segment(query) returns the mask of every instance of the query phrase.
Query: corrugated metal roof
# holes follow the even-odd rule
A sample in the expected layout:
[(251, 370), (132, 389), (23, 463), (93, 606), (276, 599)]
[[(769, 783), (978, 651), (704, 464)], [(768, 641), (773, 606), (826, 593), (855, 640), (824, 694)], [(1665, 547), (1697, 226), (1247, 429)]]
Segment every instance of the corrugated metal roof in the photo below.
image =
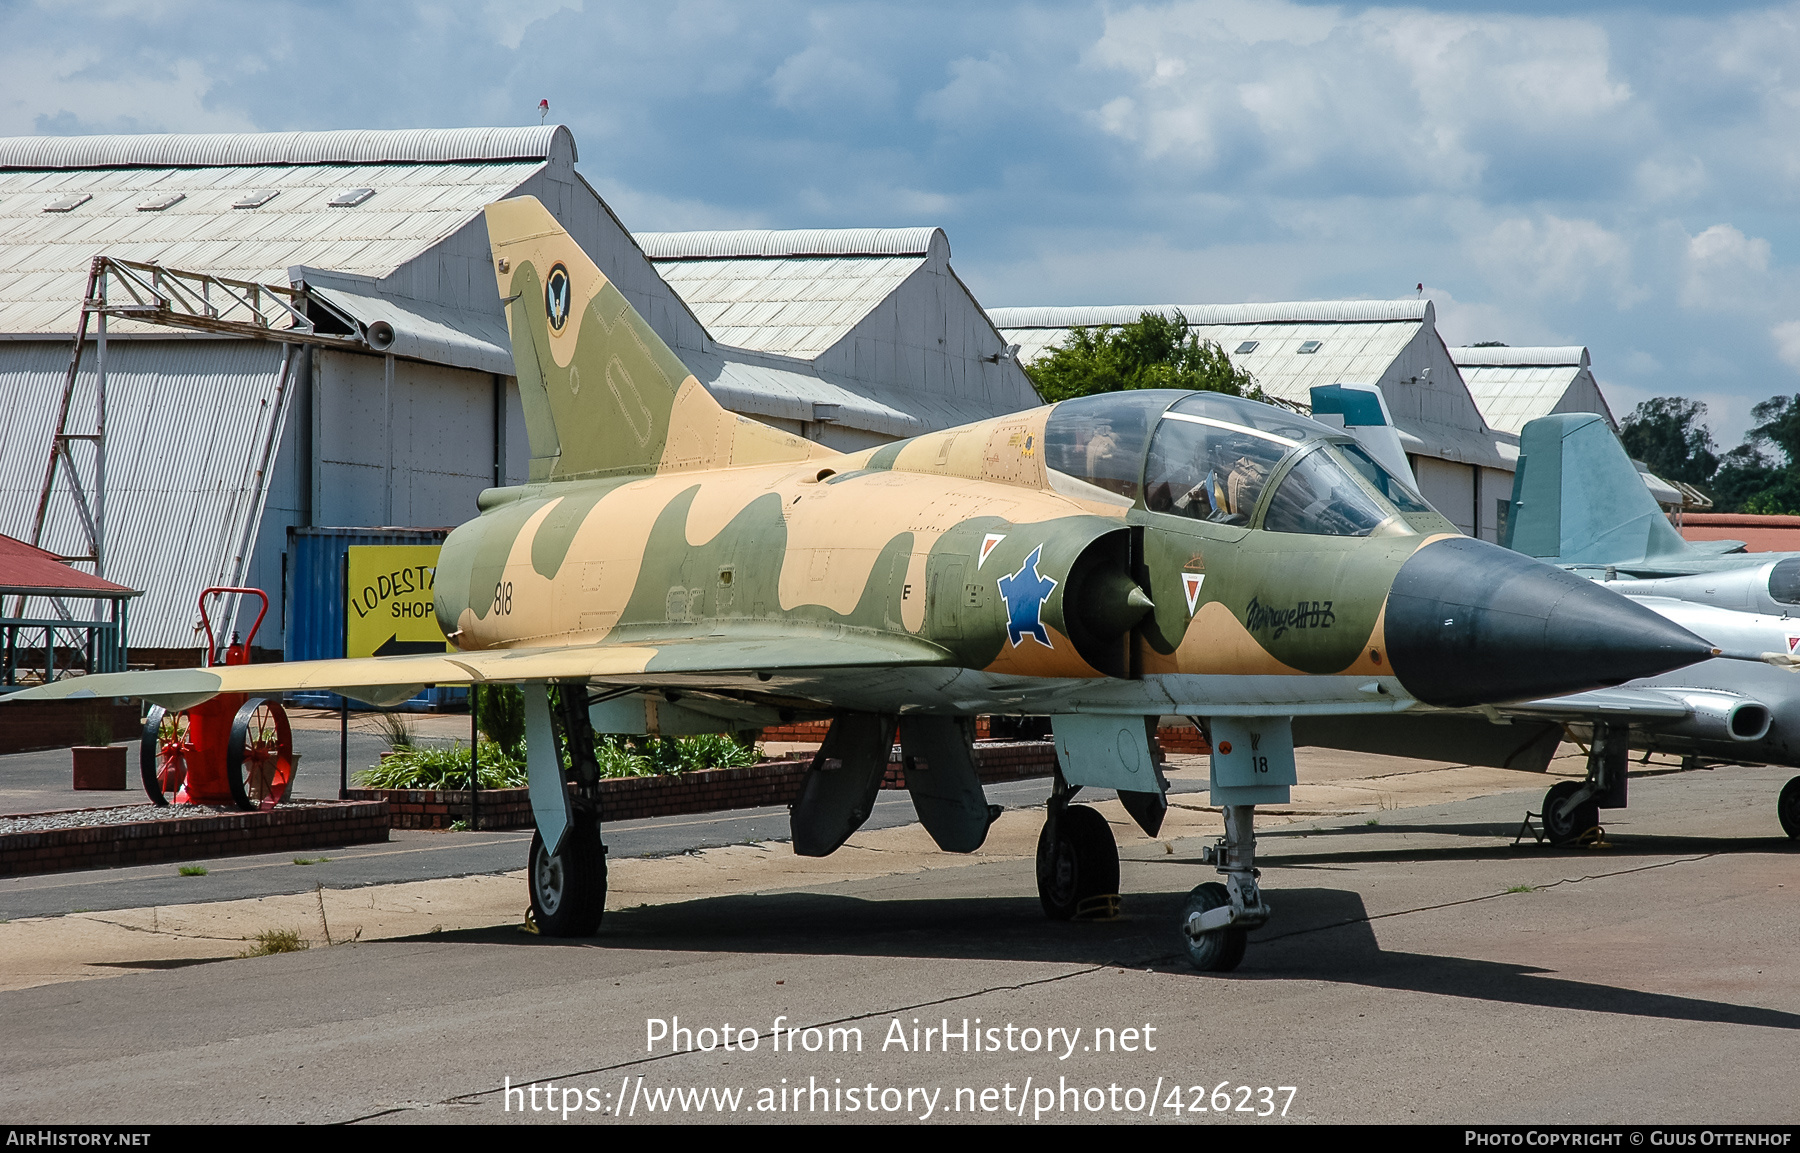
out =
[[(1019, 359), (1025, 364), (1037, 359), (1076, 327), (1134, 321), (1146, 311), (1188, 316), (1191, 334), (1222, 347), (1234, 364), (1250, 372), (1264, 390), (1282, 399), (1307, 405), (1312, 386), (1348, 382), (1378, 383), (1398, 355), (1414, 340), (1429, 314), (1429, 302), (1406, 301), (1378, 302), (1306, 302), (1300, 305), (1172, 306), (1071, 309), (990, 309), (1005, 338), (1020, 346)], [(1061, 327), (1013, 325), (1022, 314), (1035, 321), (1074, 317)], [(1316, 318), (1366, 312), (1357, 319), (1335, 321)], [(1289, 309), (1291, 314), (1268, 319), (1274, 309)], [(1298, 351), (1309, 342), (1318, 342), (1314, 352)], [(1391, 314), (1411, 311), (1413, 315), (1396, 321)], [(1238, 351), (1253, 342), (1248, 351)]]
[(1480, 347), (1465, 346), (1448, 348), (1453, 360), (1460, 366), (1563, 366), (1588, 367), (1590, 363), (1588, 349), (1583, 346), (1521, 347), (1491, 346)]
[[(1579, 364), (1533, 366), (1461, 366), (1461, 372), (1472, 396), (1490, 427), (1518, 434), (1530, 420), (1559, 411), (1570, 411), (1564, 405), (1584, 371)], [(1583, 405), (1571, 410), (1579, 411), (1587, 407)]]
[(940, 245), (945, 259), (950, 255), (947, 237), (941, 228), (927, 227), (889, 229), (723, 230), (633, 233), (633, 238), (653, 261), (752, 257), (765, 258), (824, 256), (890, 256), (925, 255)]
[(567, 148), (571, 162), (576, 159), (573, 136), (564, 125), (538, 127), (327, 131), (266, 133), (108, 135), (64, 137), (42, 136), (0, 138), (0, 169), (46, 169), (231, 167), (282, 165), (483, 162), (546, 159), (560, 148)]
[[(490, 202), (505, 197), (545, 166), (543, 161), (504, 161), (486, 163), (330, 164), (244, 168), (87, 169), (63, 171), (0, 171), (0, 333), (68, 333), (74, 330), (89, 263), (97, 253), (252, 280), (286, 284), (289, 266), (308, 265), (379, 278), (385, 276), (462, 227)], [(43, 205), (75, 188), (93, 193), (92, 199), (68, 213), (43, 213)], [(183, 200), (162, 211), (138, 212), (147, 190), (186, 193)], [(356, 208), (329, 208), (330, 198), (351, 187), (374, 187), (375, 194)], [(279, 194), (257, 209), (232, 209), (231, 204), (249, 187), (279, 190)], [(115, 321), (113, 332), (139, 327)]]
[(733, 347), (810, 358), (832, 347), (923, 264), (926, 256), (765, 257), (657, 261), (657, 270), (686, 303), (716, 342)]
[(1423, 299), (1395, 300), (1309, 301), (1236, 304), (1040, 307), (993, 308), (986, 310), (996, 327), (1003, 329), (1053, 328), (1058, 329), (1124, 324), (1136, 320), (1145, 312), (1185, 316), (1192, 325), (1239, 325), (1285, 323), (1356, 323), (1390, 321), (1425, 321), (1434, 319), (1433, 302)]

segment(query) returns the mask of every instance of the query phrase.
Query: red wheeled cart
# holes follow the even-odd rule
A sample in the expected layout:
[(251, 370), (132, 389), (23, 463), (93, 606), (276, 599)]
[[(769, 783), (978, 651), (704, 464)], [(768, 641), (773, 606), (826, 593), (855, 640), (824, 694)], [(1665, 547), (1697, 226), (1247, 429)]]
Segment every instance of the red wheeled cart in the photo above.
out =
[[(172, 713), (157, 705), (148, 711), (141, 747), (141, 768), (145, 791), (154, 804), (186, 803), (233, 805), (241, 809), (267, 811), (289, 796), (294, 770), (291, 730), (285, 711), (278, 701), (241, 693), (222, 693), (192, 708)], [(268, 610), (268, 598), (261, 589), (216, 587), (202, 591), (198, 604), (207, 639), (206, 665), (242, 665), (250, 662), (250, 646)], [(256, 596), (262, 606), (246, 638), (240, 643), (235, 636), (215, 663), (218, 648), (207, 608), (210, 597), (233, 594)]]

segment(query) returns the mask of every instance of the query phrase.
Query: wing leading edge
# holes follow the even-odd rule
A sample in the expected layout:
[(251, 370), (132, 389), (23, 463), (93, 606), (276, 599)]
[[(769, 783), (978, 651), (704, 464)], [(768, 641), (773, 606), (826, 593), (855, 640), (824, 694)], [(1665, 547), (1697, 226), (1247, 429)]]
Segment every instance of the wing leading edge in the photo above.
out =
[(173, 709), (185, 709), (223, 692), (270, 693), (293, 691), (331, 691), (378, 706), (398, 704), (428, 685), (460, 685), (592, 678), (619, 681), (638, 675), (717, 673), (724, 680), (749, 674), (808, 669), (944, 665), (952, 660), (946, 651), (927, 642), (890, 636), (840, 635), (683, 639), (646, 643), (532, 648), (100, 674), (70, 678), (8, 695), (3, 701), (37, 701), (110, 697), (138, 698)]

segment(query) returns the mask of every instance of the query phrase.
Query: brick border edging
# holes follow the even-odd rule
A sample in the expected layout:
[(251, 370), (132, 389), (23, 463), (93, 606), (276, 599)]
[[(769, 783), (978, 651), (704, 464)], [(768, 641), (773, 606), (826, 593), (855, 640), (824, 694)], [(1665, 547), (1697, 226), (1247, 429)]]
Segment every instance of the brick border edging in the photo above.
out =
[[(601, 781), (603, 820), (612, 821), (794, 804), (812, 758), (672, 775), (614, 778)], [(469, 790), (407, 790), (351, 789), (348, 795), (353, 800), (385, 800), (394, 828), (445, 829), (453, 822), (469, 819)], [(1054, 771), (1055, 755), (1051, 741), (991, 741), (976, 744), (978, 774), (984, 783), (1047, 777)], [(481, 830), (529, 828), (532, 820), (527, 788), (480, 790), (479, 806)], [(883, 789), (904, 789), (904, 775), (898, 762), (891, 762), (882, 782)]]
[(389, 807), (380, 801), (320, 802), (277, 808), (268, 812), (246, 812), (6, 834), (0, 834), (0, 876), (33, 874), (160, 863), (174, 861), (385, 842), (389, 839)]

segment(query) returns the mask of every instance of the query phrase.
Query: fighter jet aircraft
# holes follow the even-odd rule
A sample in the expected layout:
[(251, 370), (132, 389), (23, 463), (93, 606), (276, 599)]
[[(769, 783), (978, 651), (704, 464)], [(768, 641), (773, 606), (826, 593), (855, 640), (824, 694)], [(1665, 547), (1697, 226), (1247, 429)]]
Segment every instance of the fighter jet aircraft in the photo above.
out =
[[(1601, 745), (1610, 745), (1619, 769), (1590, 773), (1590, 781), (1545, 800), (1545, 821), (1560, 836), (1592, 825), (1598, 807), (1624, 807), (1624, 759), (1630, 748), (1679, 755), (1690, 762), (1800, 765), (1800, 676), (1791, 670), (1800, 650), (1800, 553), (1747, 553), (1738, 541), (1688, 542), (1681, 537), (1650, 495), (1619, 440), (1599, 416), (1561, 413), (1532, 421), (1524, 427), (1505, 544), (1600, 582), (1737, 655), (1768, 657), (1763, 663), (1716, 659), (1631, 682), (1622, 688), (1569, 696), (1546, 704), (1536, 715), (1567, 718)], [(1800, 837), (1800, 776), (1789, 781), (1778, 796), (1778, 816), (1789, 837)]]
[(1193, 716), (1212, 740), (1212, 800), (1224, 810), (1224, 835), (1207, 853), (1223, 878), (1193, 891), (1179, 928), (1192, 963), (1228, 971), (1243, 957), (1246, 931), (1270, 917), (1255, 870), (1254, 806), (1287, 801), (1295, 776), (1292, 719), (1511, 702), (1619, 684), (1705, 659), (1711, 644), (1608, 589), (1524, 555), (1464, 537), (1341, 431), (1280, 409), (1214, 393), (1139, 391), (1082, 398), (854, 453), (836, 452), (722, 409), (539, 202), (526, 196), (487, 207), (493, 266), (511, 335), (531, 448), (530, 483), (482, 493), (479, 514), (446, 539), (435, 583), (436, 610), (454, 653), (91, 676), (16, 694), (14, 699), (125, 694), (180, 708), (219, 692), (328, 688), (377, 703), (402, 701), (424, 684), (522, 683), (535, 834), (528, 869), (533, 914), (546, 934), (589, 935), (603, 918), (606, 876), (593, 732), (753, 728), (784, 714), (834, 718), (791, 814), (795, 851), (820, 856), (841, 846), (868, 815), (898, 730), (907, 784), (925, 830), (948, 852), (977, 849), (994, 817), (975, 772), (971, 721), (978, 714), (1052, 714), (1058, 763), (1036, 865), (1041, 904), (1052, 918), (1083, 916), (1116, 902), (1119, 857), (1107, 823), (1092, 807), (1070, 803), (1082, 788), (1115, 788), (1137, 822), (1154, 834), (1167, 804), (1147, 736), (1159, 714)]

